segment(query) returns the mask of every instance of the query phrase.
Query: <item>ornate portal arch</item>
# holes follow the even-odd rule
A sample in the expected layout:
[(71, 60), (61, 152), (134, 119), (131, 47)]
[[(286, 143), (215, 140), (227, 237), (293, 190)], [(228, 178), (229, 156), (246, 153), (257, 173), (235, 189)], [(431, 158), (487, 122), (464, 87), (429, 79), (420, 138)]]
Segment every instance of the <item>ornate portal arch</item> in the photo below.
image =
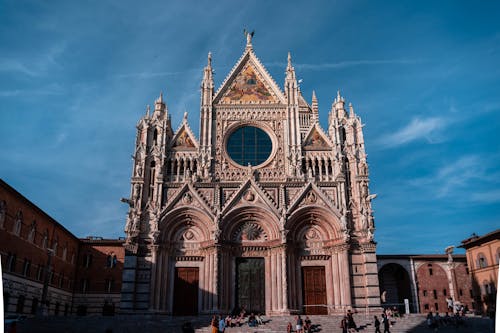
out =
[(279, 219), (270, 211), (260, 206), (240, 206), (232, 210), (225, 215), (221, 224), (221, 233), (225, 241), (240, 243), (251, 242), (266, 242), (278, 240), (280, 236), (279, 227), (278, 228)]
[(305, 238), (308, 239), (320, 239), (323, 241), (335, 241), (342, 242), (342, 230), (341, 219), (330, 211), (329, 211), (322, 206), (314, 205), (307, 205), (309, 206), (304, 206), (294, 212), (288, 219), (285, 225), (285, 229), (289, 230), (288, 240), (295, 241), (301, 241)]

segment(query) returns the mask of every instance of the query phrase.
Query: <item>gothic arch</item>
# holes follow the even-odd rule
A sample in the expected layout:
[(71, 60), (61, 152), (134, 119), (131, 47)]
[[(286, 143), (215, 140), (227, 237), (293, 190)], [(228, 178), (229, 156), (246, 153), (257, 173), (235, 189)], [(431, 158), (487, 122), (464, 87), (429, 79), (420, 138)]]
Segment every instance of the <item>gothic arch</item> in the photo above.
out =
[(206, 241), (211, 239), (212, 222), (202, 210), (194, 207), (182, 207), (169, 212), (162, 217), (158, 227), (160, 231), (160, 239), (163, 242), (178, 241), (186, 240), (187, 241)]
[(221, 234), (224, 239), (230, 241), (270, 241), (279, 239), (280, 235), (278, 225), (279, 222), (276, 216), (265, 208), (257, 206), (241, 206), (228, 212), (221, 223)]
[[(319, 237), (323, 241), (340, 239), (342, 236), (340, 223), (340, 219), (331, 212), (320, 206), (314, 206), (308, 205), (297, 210), (289, 217), (284, 229), (289, 230), (289, 239), (295, 241), (302, 241), (304, 236), (310, 235)], [(314, 235), (309, 234), (313, 231), (315, 231), (320, 234)]]

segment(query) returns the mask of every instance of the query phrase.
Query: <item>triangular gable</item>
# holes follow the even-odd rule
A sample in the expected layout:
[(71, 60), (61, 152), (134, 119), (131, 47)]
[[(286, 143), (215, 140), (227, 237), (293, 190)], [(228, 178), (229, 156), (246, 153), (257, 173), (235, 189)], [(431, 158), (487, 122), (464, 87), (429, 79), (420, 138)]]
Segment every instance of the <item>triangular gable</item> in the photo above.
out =
[(198, 149), (198, 143), (194, 135), (190, 129), (186, 122), (184, 122), (174, 136), (171, 141), (171, 147), (181, 149)]
[(196, 190), (190, 183), (186, 183), (166, 204), (162, 211), (162, 215), (175, 209), (182, 207), (196, 207), (202, 210), (213, 219), (215, 216), (212, 210), (205, 200)]
[(316, 150), (329, 149), (334, 146), (326, 135), (321, 129), (316, 122), (311, 128), (306, 136), (306, 138), (303, 143), (303, 148), (306, 150), (310, 149), (311, 150)]
[(233, 104), (286, 103), (285, 97), (279, 87), (274, 81), (265, 68), (260, 62), (251, 49), (247, 49), (243, 55), (239, 60), (216, 93), (214, 99), (214, 103), (229, 104)]
[(225, 214), (232, 209), (240, 205), (243, 206), (254, 205), (262, 205), (277, 215), (279, 214), (276, 204), (272, 202), (270, 196), (259, 186), (255, 183), (253, 179), (249, 179), (244, 183), (243, 183), (237, 191), (231, 197), (224, 205), (221, 211), (222, 214)]
[(303, 189), (301, 193), (296, 197), (290, 205), (287, 211), (287, 214), (290, 214), (297, 209), (302, 206), (309, 205), (315, 205), (324, 206), (333, 211), (339, 217), (341, 216), (340, 212), (333, 201), (326, 195), (313, 183), (309, 182)]

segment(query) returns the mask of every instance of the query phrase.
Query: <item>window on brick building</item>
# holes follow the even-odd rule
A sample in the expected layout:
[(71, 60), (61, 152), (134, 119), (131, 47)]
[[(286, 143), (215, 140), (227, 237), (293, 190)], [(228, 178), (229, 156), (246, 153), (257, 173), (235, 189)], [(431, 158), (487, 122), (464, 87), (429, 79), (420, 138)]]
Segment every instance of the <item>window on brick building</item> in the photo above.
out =
[(61, 273), (59, 276), (59, 280), (58, 284), (59, 288), (62, 288), (63, 287), (64, 279), (64, 274)]
[(33, 298), (31, 308), (31, 314), (36, 314), (38, 309), (38, 305), (39, 301), (38, 298)]
[(433, 290), (433, 295), (434, 299), (437, 299), (437, 290)]
[(29, 232), (27, 240), (32, 243), (35, 243), (36, 239), (36, 224), (37, 224), (35, 220), (33, 220), (31, 225), (30, 228), (30, 232)]
[(9, 293), (4, 293), (3, 296), (3, 302), (4, 302), (3, 306), (4, 312), (8, 312), (9, 311), (9, 307), (10, 295)]
[(473, 290), (471, 289), (469, 290), (470, 296), (472, 299), (473, 297)]
[(435, 311), (438, 312), (439, 310), (438, 303), (434, 303)]
[(87, 293), (90, 287), (89, 283), (89, 279), (82, 279), (81, 282), (81, 292), (83, 293)]
[(18, 236), (20, 236), (21, 235), (23, 219), (23, 213), (20, 211), (18, 211), (16, 215), (14, 224), (13, 229), (13, 233)]
[(445, 289), (443, 289), (443, 295), (446, 296), (447, 296), (447, 290)]
[(66, 261), (67, 257), (67, 245), (63, 248), (62, 253), (62, 260)]
[(429, 310), (429, 304), (424, 304), (424, 308), (425, 310)]
[(25, 296), (24, 295), (20, 295), (18, 298), (18, 300), (16, 308), (16, 313), (23, 313), (24, 311)]
[(110, 293), (114, 291), (114, 280), (110, 278), (109, 278), (105, 280), (105, 292)]
[(42, 243), (42, 245), (41, 243), (43, 249), (46, 249), (48, 245), (48, 230), (45, 230), (44, 235), (43, 233)]
[(30, 275), (30, 273), (31, 261), (26, 258), (24, 259), (23, 270), (23, 275), (29, 277)]
[(486, 258), (483, 253), (479, 253), (477, 259), (477, 268), (484, 268), (488, 266), (488, 264)]
[(423, 290), (423, 296), (427, 296), (427, 290)]
[(49, 277), (48, 281), (49, 279), (49, 284), (53, 284), (54, 275), (55, 275), (54, 271), (52, 270), (51, 269), (49, 273)]
[(116, 267), (117, 262), (117, 258), (115, 254), (112, 253), (107, 256), (107, 262), (106, 266), (109, 268), (113, 268)]
[(463, 296), (463, 290), (461, 289), (459, 289), (459, 296)]
[(37, 274), (37, 280), (42, 281), (43, 279), (44, 270), (44, 266), (42, 265), (38, 265)]
[(89, 268), (91, 266), (92, 262), (92, 254), (91, 254), (88, 253), (84, 255), (84, 258), (83, 265), (85, 268)]
[(16, 254), (8, 253), (8, 257), (7, 270), (11, 272), (15, 272), (16, 265), (17, 259), (17, 258)]
[(54, 255), (57, 256), (58, 244), (58, 236), (55, 236), (53, 239), (53, 243), (52, 248), (54, 252)]
[(4, 224), (6, 217), (6, 209), (7, 205), (5, 200), (1, 200), (0, 203), (0, 229), (2, 229), (4, 228)]
[(428, 268), (429, 274), (431, 277), (433, 274), (432, 264), (428, 264)]

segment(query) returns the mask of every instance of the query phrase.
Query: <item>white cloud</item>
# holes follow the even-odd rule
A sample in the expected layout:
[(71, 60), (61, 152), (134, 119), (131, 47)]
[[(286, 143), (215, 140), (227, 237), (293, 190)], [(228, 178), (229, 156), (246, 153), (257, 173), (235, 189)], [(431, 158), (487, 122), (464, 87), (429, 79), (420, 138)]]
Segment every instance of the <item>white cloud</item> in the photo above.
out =
[(378, 142), (383, 146), (389, 148), (400, 146), (413, 141), (424, 139), (431, 143), (442, 142), (442, 137), (439, 132), (447, 126), (449, 122), (447, 119), (441, 117), (419, 118), (415, 118), (407, 125), (393, 133), (383, 136)]
[[(309, 63), (293, 63), (294, 67), (299, 70), (310, 70), (314, 71), (334, 69), (339, 69), (351, 67), (363, 66), (386, 65), (399, 65), (412, 64), (419, 63), (419, 60), (409, 59), (391, 59), (383, 60), (366, 59), (362, 60), (350, 60), (328, 63), (313, 64)], [(282, 67), (284, 68), (288, 65), (284, 62), (272, 62), (270, 63), (265, 63), (265, 67)]]

